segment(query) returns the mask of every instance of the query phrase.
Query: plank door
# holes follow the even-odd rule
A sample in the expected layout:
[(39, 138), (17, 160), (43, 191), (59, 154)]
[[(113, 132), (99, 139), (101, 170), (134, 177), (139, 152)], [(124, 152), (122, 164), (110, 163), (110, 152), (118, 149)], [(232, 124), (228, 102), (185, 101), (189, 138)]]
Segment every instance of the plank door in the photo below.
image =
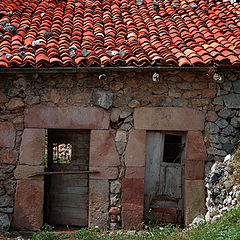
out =
[(182, 223), (183, 219), (183, 190), (184, 156), (184, 144), (185, 138), (183, 133), (167, 133), (150, 131), (147, 132), (146, 155), (145, 183), (144, 196), (144, 210), (146, 216), (164, 223)]
[(46, 220), (49, 224), (54, 225), (88, 226), (88, 174), (74, 175), (65, 175), (64, 172), (71, 171), (80, 171), (89, 169), (89, 153), (90, 131), (86, 130), (54, 130), (52, 129), (48, 131), (48, 162), (47, 171), (59, 172), (63, 172), (63, 175), (54, 175), (46, 177), (46, 191), (47, 195), (45, 204), (46, 206)]

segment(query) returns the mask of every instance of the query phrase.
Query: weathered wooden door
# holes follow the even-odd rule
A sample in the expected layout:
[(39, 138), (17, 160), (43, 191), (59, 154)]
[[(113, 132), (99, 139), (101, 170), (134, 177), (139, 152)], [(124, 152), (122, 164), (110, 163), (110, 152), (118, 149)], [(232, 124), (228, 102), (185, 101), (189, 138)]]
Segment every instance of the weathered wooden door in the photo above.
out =
[(184, 156), (184, 144), (185, 138), (183, 133), (167, 133), (150, 131), (147, 132), (146, 155), (145, 184), (144, 196), (145, 212), (146, 216), (164, 223), (182, 223), (183, 219), (183, 190)]
[(88, 226), (88, 174), (75, 174), (65, 175), (66, 172), (83, 171), (89, 169), (89, 153), (90, 131), (86, 130), (58, 130), (50, 129), (48, 132), (48, 160), (47, 171), (52, 172), (62, 172), (62, 175), (53, 175), (47, 176), (45, 181), (46, 187), (46, 209), (45, 213), (47, 222), (52, 225)]

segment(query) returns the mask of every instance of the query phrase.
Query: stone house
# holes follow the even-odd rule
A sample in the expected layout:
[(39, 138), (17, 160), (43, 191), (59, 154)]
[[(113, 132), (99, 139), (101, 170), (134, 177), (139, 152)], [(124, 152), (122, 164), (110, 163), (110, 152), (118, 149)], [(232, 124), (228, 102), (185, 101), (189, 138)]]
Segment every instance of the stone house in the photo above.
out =
[(0, 182), (0, 230), (6, 230), (10, 227), (21, 230), (38, 230), (44, 222), (56, 225), (67, 225), (91, 227), (107, 227), (140, 228), (144, 220), (150, 218), (166, 223), (188, 224), (199, 214), (205, 212), (205, 196), (204, 177), (214, 161), (221, 161), (225, 155), (232, 152), (236, 139), (240, 105), (240, 75), (238, 69), (240, 61), (240, 4), (227, 1), (190, 1), (108, 0), (100, 1), (64, 0), (1, 0), (0, 5)]

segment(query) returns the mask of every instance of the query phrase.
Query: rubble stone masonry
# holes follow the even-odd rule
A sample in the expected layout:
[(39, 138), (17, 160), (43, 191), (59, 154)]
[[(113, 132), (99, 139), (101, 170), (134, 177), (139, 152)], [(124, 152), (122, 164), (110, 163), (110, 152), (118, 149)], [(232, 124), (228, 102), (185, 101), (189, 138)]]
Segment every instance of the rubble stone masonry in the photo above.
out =
[[(144, 177), (145, 155), (145, 141), (146, 129), (136, 128), (134, 124), (141, 125), (145, 120), (149, 123), (148, 116), (134, 123), (134, 110), (143, 107), (166, 107), (184, 108), (201, 111), (203, 115), (196, 116), (196, 122), (188, 122), (188, 116), (182, 116), (177, 112), (173, 112), (180, 130), (185, 131), (190, 124), (194, 130), (188, 132), (188, 140), (193, 148), (187, 149), (185, 174), (188, 181), (184, 184), (192, 187), (186, 190), (187, 199), (196, 194), (205, 196), (201, 189), (204, 173), (198, 171), (205, 168), (206, 174), (214, 162), (222, 160), (227, 154), (232, 152), (236, 141), (237, 127), (240, 115), (240, 74), (235, 72), (223, 72), (222, 82), (217, 82), (206, 72), (186, 72), (182, 71), (168, 72), (159, 72), (160, 76), (159, 81), (152, 81), (153, 71), (138, 71), (112, 72), (105, 72), (107, 78), (103, 81), (99, 80), (99, 75), (104, 72), (73, 73), (52, 73), (0, 74), (0, 224), (3, 230), (7, 230), (11, 224), (19, 221), (23, 222), (19, 228), (35, 230), (39, 227), (38, 223), (24, 222), (26, 218), (17, 214), (30, 206), (21, 205), (14, 199), (30, 198), (32, 189), (41, 197), (32, 201), (30, 209), (25, 211), (29, 219), (34, 218), (30, 210), (38, 211), (38, 220), (42, 222), (41, 216), (42, 206), (38, 206), (37, 210), (35, 205), (42, 201), (42, 184), (39, 179), (30, 180), (28, 174), (43, 168), (40, 157), (43, 143), (39, 139), (45, 128), (80, 128), (93, 129), (90, 135), (95, 137), (90, 148), (90, 169), (100, 169), (101, 175), (90, 175), (90, 182), (89, 197), (93, 194), (90, 204), (89, 225), (107, 224), (111, 227), (139, 228), (143, 219)], [(36, 155), (33, 163), (33, 152), (27, 152), (27, 146), (34, 149)], [(198, 152), (198, 145), (208, 153)], [(203, 125), (199, 127), (198, 120), (204, 116), (202, 120)], [(195, 189), (197, 185), (198, 191), (189, 193), (189, 189)], [(99, 200), (93, 193), (97, 191), (100, 195)], [(26, 129), (35, 129), (36, 134)], [(108, 145), (102, 145), (102, 141), (107, 141)], [(191, 206), (186, 208), (187, 212), (191, 211)], [(163, 123), (167, 124), (164, 119), (160, 119)], [(102, 156), (104, 161), (100, 164)], [(37, 145), (39, 141), (39, 150)]]

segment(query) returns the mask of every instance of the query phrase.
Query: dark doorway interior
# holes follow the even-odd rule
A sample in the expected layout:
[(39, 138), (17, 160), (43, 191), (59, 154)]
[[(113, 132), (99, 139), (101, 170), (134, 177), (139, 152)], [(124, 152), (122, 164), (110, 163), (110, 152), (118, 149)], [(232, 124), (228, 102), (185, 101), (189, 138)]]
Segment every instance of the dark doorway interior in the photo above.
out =
[(89, 154), (90, 134), (90, 130), (76, 130), (54, 129), (49, 129), (47, 136), (47, 152), (46, 156), (45, 171), (50, 172), (60, 172), (63, 174), (45, 176), (45, 222), (51, 225), (58, 225), (79, 226), (84, 227), (88, 226), (88, 174), (66, 174), (67, 172), (86, 171), (89, 169)]

